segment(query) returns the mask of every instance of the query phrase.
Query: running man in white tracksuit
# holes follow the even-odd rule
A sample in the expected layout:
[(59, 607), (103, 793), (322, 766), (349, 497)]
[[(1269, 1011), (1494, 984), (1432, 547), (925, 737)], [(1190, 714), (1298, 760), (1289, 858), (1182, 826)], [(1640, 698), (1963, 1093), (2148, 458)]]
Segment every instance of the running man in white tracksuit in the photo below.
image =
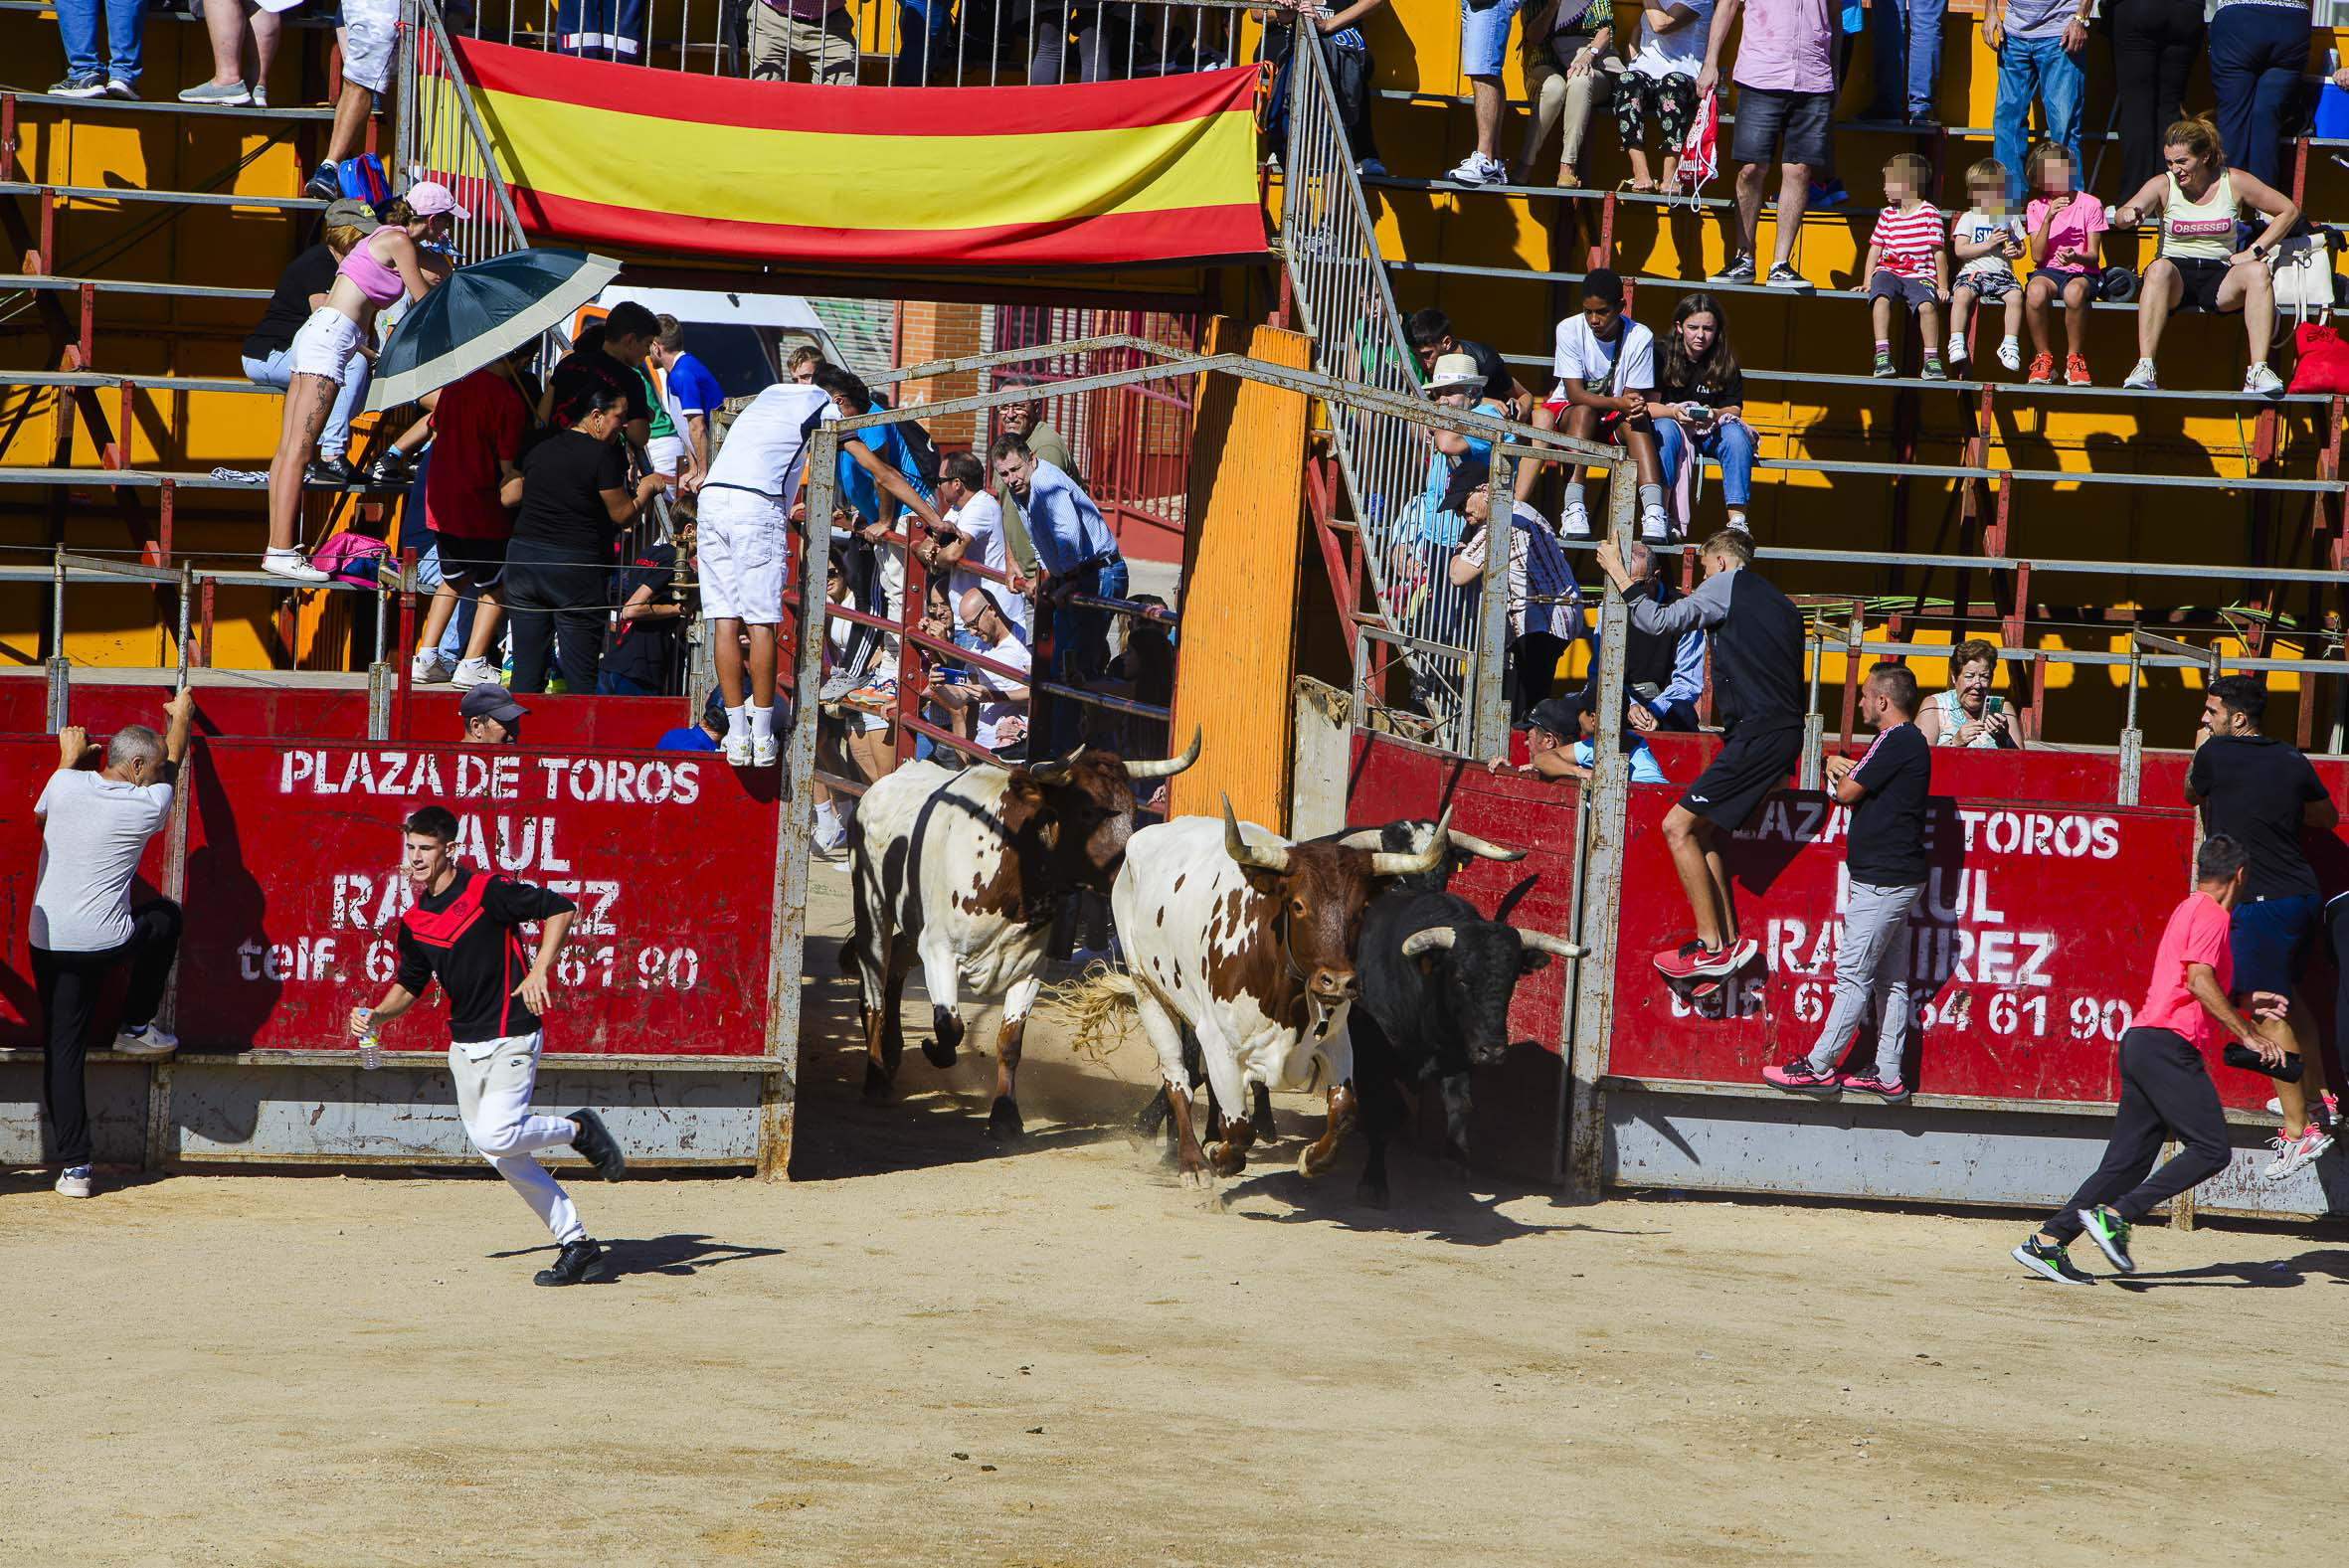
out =
[[(537, 1149), (570, 1145), (608, 1181), (625, 1172), (625, 1157), (599, 1117), (586, 1109), (558, 1119), (529, 1113), (543, 1037), (539, 1014), (551, 1004), (550, 976), (577, 910), (570, 900), (539, 887), (455, 863), (456, 818), (445, 807), (427, 804), (405, 820), (404, 868), (417, 900), (401, 919), (395, 981), (374, 1008), (355, 1008), (349, 1026), (358, 1038), (405, 1012), (438, 977), (450, 1000), (451, 1066), (463, 1126), (477, 1150), (522, 1195), (562, 1246), (556, 1264), (534, 1276), (539, 1286), (563, 1286), (609, 1278), (603, 1251), (587, 1234), (568, 1195), (532, 1155)], [(528, 921), (544, 922), (534, 958), (526, 958), (518, 927)]]

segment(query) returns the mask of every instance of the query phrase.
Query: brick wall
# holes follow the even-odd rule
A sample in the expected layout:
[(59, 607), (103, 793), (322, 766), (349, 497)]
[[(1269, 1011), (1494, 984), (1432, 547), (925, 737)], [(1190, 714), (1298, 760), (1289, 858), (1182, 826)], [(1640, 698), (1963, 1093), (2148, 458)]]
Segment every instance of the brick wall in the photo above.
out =
[[(973, 356), (988, 350), (982, 305), (967, 303), (907, 301), (900, 306), (899, 365)], [(982, 390), (979, 372), (967, 371), (902, 384), (900, 405), (906, 407), (941, 403), (974, 395)], [(941, 447), (976, 446), (981, 436), (980, 417), (965, 415), (942, 421), (924, 421)]]

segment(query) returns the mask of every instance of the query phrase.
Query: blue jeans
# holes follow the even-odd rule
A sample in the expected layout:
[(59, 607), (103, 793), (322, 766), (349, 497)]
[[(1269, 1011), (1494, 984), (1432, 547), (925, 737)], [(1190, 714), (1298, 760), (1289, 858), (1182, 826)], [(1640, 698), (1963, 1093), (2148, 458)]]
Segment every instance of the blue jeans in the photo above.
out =
[(2047, 139), (2064, 145), (2072, 155), (2077, 179), (2085, 175), (2080, 161), (2080, 120), (2085, 71), (2078, 59), (2064, 50), (2060, 38), (2008, 38), (2001, 44), (1993, 123), (1995, 155), (2009, 172), (2009, 198), (2020, 201), (2024, 192), (2029, 108), (2035, 95), (2043, 103)]
[(1741, 421), (1720, 421), (1707, 434), (1695, 435), (1677, 420), (1658, 418), (1654, 423), (1662, 479), (1667, 490), (1677, 484), (1681, 462), (1689, 447), (1719, 461), (1724, 505), (1743, 508), (1750, 504), (1752, 467), (1756, 449), (1756, 438), (1752, 429)]
[(1463, 76), (1497, 81), (1502, 76), (1512, 25), (1523, 0), (1461, 0), (1461, 71)]
[(2305, 10), (2267, 5), (2239, 5), (2222, 8), (2210, 22), (2207, 44), (2211, 82), (2217, 99), (2216, 122), (2229, 163), (2279, 189), (2284, 183), (2282, 149), (2286, 113), (2297, 90), (2308, 51), (2309, 17)]
[(1946, 0), (1876, 0), (1872, 25), (1876, 79), (1876, 107), (1897, 111), (1904, 84), (1906, 112), (1915, 117), (1931, 116), (1935, 107)]
[[(348, 451), (352, 419), (363, 407), (371, 379), (372, 363), (364, 354), (354, 353), (347, 365), (344, 381), (324, 424), (318, 443), (318, 453), (321, 460), (344, 456)], [(242, 361), (244, 372), (254, 384), (272, 387), (282, 392), (289, 388), (288, 349), (277, 349), (263, 361), (247, 356)]]
[(102, 0), (110, 66), (98, 58), (98, 29), (101, 0), (58, 0), (56, 11), (70, 74), (99, 73), (134, 87), (140, 74), (143, 28), (147, 12), (146, 0)]

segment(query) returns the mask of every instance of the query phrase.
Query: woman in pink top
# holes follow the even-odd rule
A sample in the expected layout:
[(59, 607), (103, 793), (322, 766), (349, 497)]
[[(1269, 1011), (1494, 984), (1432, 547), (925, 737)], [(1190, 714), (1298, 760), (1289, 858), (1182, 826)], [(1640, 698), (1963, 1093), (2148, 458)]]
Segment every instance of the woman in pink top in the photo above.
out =
[[(2233, 1155), (2225, 1115), (2202, 1052), (2232, 1037), (2272, 1067), (2282, 1063), (2283, 1048), (2266, 1040), (2231, 1001), (2230, 912), (2242, 897), (2249, 857), (2242, 843), (2223, 834), (2207, 838), (2196, 855), (2196, 889), (2173, 911), (2159, 941), (2147, 994), (2118, 1047), (2119, 1097), (2113, 1131), (2101, 1165), (2049, 1222), (2012, 1251), (2015, 1260), (2046, 1279), (2065, 1284), (2088, 1283), (2090, 1278), (2071, 1263), (2066, 1249), (2084, 1229), (2121, 1273), (2135, 1272), (2128, 1245), (2131, 1228), (2152, 1209), (2223, 1170)], [(2285, 1009), (2286, 997), (2268, 992), (2252, 992), (2244, 1003), (2256, 1018)], [(2180, 1153), (2154, 1171), (2166, 1136), (2181, 1144)]]
[(2102, 274), (2098, 239), (2107, 226), (2102, 206), (2093, 196), (2076, 189), (2074, 157), (2061, 143), (2043, 142), (2030, 153), (2026, 166), (2032, 199), (2025, 212), (2026, 241), (2033, 263), (2025, 297), (2027, 317), (2036, 353), (2026, 378), (2030, 384), (2046, 384), (2054, 380), (2051, 304), (2060, 292), (2066, 311), (2066, 383), (2075, 386), (2091, 385), (2083, 350), (2089, 308), (2097, 297)]
[[(287, 365), (289, 376), (279, 442), (269, 471), (269, 542), (262, 561), (264, 571), (300, 583), (322, 583), (328, 575), (311, 565), (300, 548), (300, 508), (304, 473), (354, 351), (372, 353), (373, 328), (379, 309), (404, 296), (416, 300), (447, 271), (447, 262), (420, 253), (418, 241), (448, 236), (452, 216), (465, 216), (445, 186), (422, 181), (386, 209), (387, 223), (348, 225), (355, 233), (324, 302), (291, 339)], [(353, 475), (328, 475), (346, 484)]]

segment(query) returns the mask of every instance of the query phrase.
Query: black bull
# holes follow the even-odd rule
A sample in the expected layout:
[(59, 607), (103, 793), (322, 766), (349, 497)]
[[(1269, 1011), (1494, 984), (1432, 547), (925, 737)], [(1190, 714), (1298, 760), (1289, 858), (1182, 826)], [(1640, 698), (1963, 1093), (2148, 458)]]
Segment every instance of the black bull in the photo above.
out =
[[(1471, 854), (1505, 861), (1524, 856), (1455, 832), (1455, 854), (1430, 874), (1403, 880), (1373, 900), (1365, 912), (1356, 954), (1360, 994), (1348, 1013), (1367, 1147), (1357, 1200), (1383, 1208), (1389, 1199), (1384, 1149), (1406, 1111), (1405, 1087), (1439, 1082), (1445, 1102), (1449, 1153), (1465, 1159), (1472, 1066), (1498, 1064), (1507, 1053), (1507, 1016), (1519, 976), (1580, 950), (1551, 937), (1519, 932), (1504, 922), (1530, 882), (1504, 900), (1496, 920), (1488, 920), (1467, 900), (1443, 890), (1454, 863)], [(1402, 821), (1339, 836), (1361, 846), (1413, 853), (1425, 844), (1433, 823)], [(1138, 1117), (1137, 1128), (1147, 1136), (1169, 1122), (1170, 1106), (1164, 1086)], [(1273, 1136), (1268, 1090), (1256, 1083), (1253, 1123), (1264, 1136)], [(1195, 1042), (1185, 1038), (1185, 1057), (1194, 1086), (1204, 1077)]]

